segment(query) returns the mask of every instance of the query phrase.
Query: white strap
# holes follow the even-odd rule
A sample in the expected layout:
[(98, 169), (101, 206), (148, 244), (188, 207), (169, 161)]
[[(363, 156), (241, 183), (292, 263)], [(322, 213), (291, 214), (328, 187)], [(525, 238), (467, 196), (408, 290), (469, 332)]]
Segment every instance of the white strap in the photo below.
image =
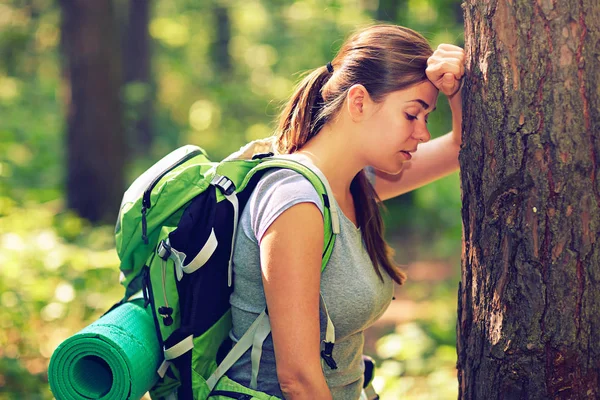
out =
[(162, 379), (171, 364), (170, 360), (177, 358), (184, 354), (193, 348), (193, 335), (189, 335), (189, 336), (173, 346), (167, 349), (163, 347), (164, 359), (157, 371), (157, 373)]
[(266, 339), (271, 331), (270, 322), (268, 316), (266, 316), (263, 323), (260, 324), (255, 332), (251, 354), (252, 372), (250, 386), (251, 389), (256, 390), (257, 388), (257, 382), (260, 365), (260, 360), (261, 360), (263, 344)]
[(204, 245), (200, 251), (192, 261), (187, 265), (182, 267), (183, 272), (189, 274), (194, 272), (201, 267), (206, 264), (209, 259), (217, 248), (218, 242), (213, 228), (209, 237)]
[(142, 289), (140, 291), (134, 294), (127, 299), (127, 302), (138, 299), (142, 299), (144, 298)]
[(232, 204), (234, 209), (233, 232), (230, 255), (229, 259), (228, 272), (228, 287), (232, 287), (233, 263), (233, 255), (236, 237), (237, 228), (238, 222), (239, 208), (239, 204), (235, 191), (230, 195), (225, 195), (226, 199)]
[(157, 371), (157, 375), (158, 374), (160, 378), (164, 378), (166, 372), (172, 363), (171, 362), (167, 360), (163, 360)]
[[(251, 385), (254, 380), (256, 386), (262, 350), (262, 345), (266, 339), (270, 331), (270, 324), (268, 316), (264, 310), (255, 320), (240, 339), (223, 360), (206, 382), (208, 388), (212, 391), (219, 380), (246, 351), (252, 347), (251, 359), (252, 361), (252, 378)], [(327, 321), (325, 341), (331, 343), (335, 343), (335, 329), (326, 307), (322, 294), (320, 294), (320, 304), (324, 311)]]
[(337, 208), (335, 204), (335, 199), (333, 195), (333, 192), (326, 177), (312, 161), (306, 157), (299, 156), (295, 154), (285, 154), (283, 155), (277, 155), (275, 158), (289, 159), (297, 162), (303, 165), (317, 175), (325, 187), (327, 194), (329, 198), (331, 218), (332, 220), (332, 229), (334, 234), (340, 234), (340, 222), (339, 213)]
[(325, 337), (325, 341), (331, 343), (335, 343), (335, 329), (332, 321), (327, 310), (327, 308), (323, 297), (321, 293), (320, 295), (320, 303), (323, 310), (325, 314), (327, 321), (326, 333)]
[(326, 317), (327, 323), (325, 335), (325, 339), (323, 342), (323, 349), (321, 353), (321, 361), (323, 370), (325, 371), (325, 365), (332, 369), (338, 368), (332, 354), (335, 342), (335, 331), (333, 323), (330, 317), (322, 294), (320, 294), (320, 305), (324, 312)]
[(171, 360), (179, 357), (187, 352), (192, 349), (194, 345), (193, 342), (193, 335), (190, 335), (175, 345), (169, 348), (168, 349), (164, 348), (164, 356), (165, 360)]
[(256, 332), (260, 325), (265, 323), (266, 319), (268, 324), (268, 317), (264, 311), (255, 319), (255, 320), (244, 334), (223, 360), (206, 382), (208, 388), (212, 391), (219, 380), (231, 367), (253, 344), (255, 332)]
[(374, 387), (370, 384), (362, 391), (361, 398), (361, 400), (363, 395), (364, 395), (365, 400), (375, 400), (379, 399), (379, 397), (375, 391)]
[(364, 389), (361, 392), (359, 400), (369, 400), (366, 393)]

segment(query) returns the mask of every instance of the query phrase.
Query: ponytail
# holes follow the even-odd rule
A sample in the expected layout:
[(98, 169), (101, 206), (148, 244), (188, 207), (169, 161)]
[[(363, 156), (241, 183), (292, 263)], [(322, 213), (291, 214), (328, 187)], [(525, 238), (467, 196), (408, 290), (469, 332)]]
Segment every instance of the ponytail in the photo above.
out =
[(320, 112), (323, 102), (323, 98), (321, 94), (322, 88), (329, 79), (331, 74), (325, 66), (315, 70), (303, 79), (281, 113), (278, 126), (275, 133), (278, 152), (284, 154), (290, 154), (298, 150), (316, 134), (324, 124), (325, 120)]

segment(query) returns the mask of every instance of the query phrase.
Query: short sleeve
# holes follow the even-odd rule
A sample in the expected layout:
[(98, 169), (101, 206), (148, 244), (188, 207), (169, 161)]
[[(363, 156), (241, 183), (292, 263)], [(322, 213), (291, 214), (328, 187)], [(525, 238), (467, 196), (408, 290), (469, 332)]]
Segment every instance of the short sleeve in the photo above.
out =
[(248, 205), (250, 213), (251, 228), (259, 244), (264, 234), (273, 222), (285, 211), (296, 204), (303, 203), (315, 203), (323, 216), (323, 204), (317, 192), (309, 180), (302, 175), (292, 170), (284, 169), (278, 169), (273, 171), (269, 171), (261, 178), (249, 199)]

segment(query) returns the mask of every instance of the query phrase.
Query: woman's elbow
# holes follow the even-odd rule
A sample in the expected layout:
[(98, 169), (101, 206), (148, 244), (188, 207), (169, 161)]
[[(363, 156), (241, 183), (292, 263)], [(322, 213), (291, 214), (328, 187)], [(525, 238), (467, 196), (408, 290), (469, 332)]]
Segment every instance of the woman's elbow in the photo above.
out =
[(324, 376), (320, 367), (310, 369), (306, 368), (293, 369), (287, 368), (285, 369), (277, 367), (277, 373), (280, 387), (285, 399), (292, 400), (311, 399), (322, 400), (328, 400), (332, 398)]

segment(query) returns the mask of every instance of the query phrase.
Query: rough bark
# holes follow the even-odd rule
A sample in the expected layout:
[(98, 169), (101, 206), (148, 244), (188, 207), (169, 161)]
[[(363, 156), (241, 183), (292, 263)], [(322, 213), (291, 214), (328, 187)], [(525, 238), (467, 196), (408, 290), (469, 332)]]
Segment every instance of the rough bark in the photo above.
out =
[(76, 211), (83, 217), (92, 221), (114, 222), (123, 190), (123, 172), (126, 154), (119, 97), (120, 84), (122, 79), (119, 60), (120, 56), (111, 0), (61, 0), (63, 22), (61, 42), (65, 56), (64, 64), (67, 92), (67, 172), (66, 187), (68, 207)]
[(600, 399), (600, 245), (597, 239), (600, 229), (600, 67), (600, 8), (596, 0), (468, 0), (464, 5), (468, 79), (464, 92), (464, 144), (460, 155), (463, 198), (463, 220), (464, 236), (462, 282), (459, 292), (458, 350), (459, 399)]

